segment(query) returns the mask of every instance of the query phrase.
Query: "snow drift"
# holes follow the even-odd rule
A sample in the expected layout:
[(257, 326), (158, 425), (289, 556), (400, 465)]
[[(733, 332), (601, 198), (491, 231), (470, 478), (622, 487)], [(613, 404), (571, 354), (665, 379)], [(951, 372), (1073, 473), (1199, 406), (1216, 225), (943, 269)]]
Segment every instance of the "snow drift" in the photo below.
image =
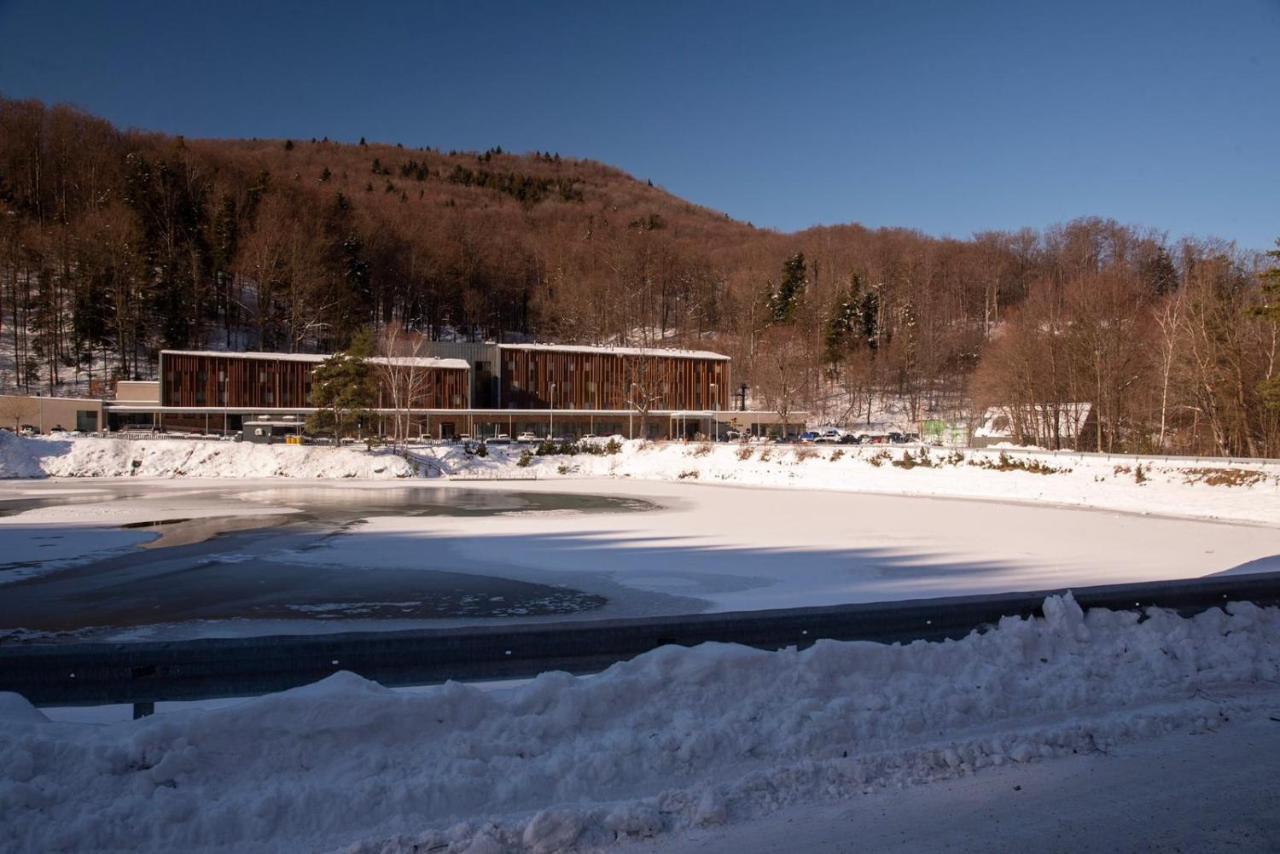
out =
[(417, 693), (395, 693), (346, 672), (296, 690), (216, 709), (179, 711), (112, 726), (52, 723), (14, 694), (0, 697), (0, 847), (7, 850), (282, 850), (542, 852), (592, 848), (760, 815), (789, 804), (845, 798), (880, 787), (924, 782), (1067, 753), (1106, 750), (1115, 743), (1181, 729), (1213, 729), (1228, 716), (1277, 701), (1280, 669), (1280, 610), (1237, 604), (1186, 620), (1171, 613), (1082, 612), (1070, 596), (1046, 600), (1043, 620), (1004, 619), (996, 629), (955, 642), (887, 645), (822, 641), (810, 649), (769, 652), (728, 645), (660, 649), (589, 678), (549, 672), (521, 687), (489, 692), (455, 683)]
[(1169, 457), (1137, 457), (995, 449), (954, 449), (888, 446), (772, 445), (683, 442), (657, 443), (635, 440), (618, 442), (618, 453), (531, 456), (521, 465), (522, 448), (491, 446), (485, 458), (468, 456), (457, 446), (434, 446), (414, 452), (431, 459), (433, 469), (452, 479), (529, 478), (548, 480), (602, 477), (959, 498), (1055, 504), (1176, 516), (1245, 521), (1273, 525), (1280, 519), (1280, 463), (1231, 461)]
[(352, 448), (276, 445), (176, 439), (134, 440), (103, 438), (23, 438), (0, 430), (0, 478), (65, 477), (157, 477), (260, 478), (266, 477), (387, 479), (412, 476), (414, 470), (404, 459), (389, 452), (369, 452)]

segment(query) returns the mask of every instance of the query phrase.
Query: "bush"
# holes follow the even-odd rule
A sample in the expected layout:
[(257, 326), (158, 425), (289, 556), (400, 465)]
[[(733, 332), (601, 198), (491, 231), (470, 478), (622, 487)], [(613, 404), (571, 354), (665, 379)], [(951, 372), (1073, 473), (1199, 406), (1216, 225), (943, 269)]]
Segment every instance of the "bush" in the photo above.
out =
[(743, 461), (749, 460), (753, 457), (754, 450), (751, 446), (743, 445), (737, 453), (738, 460)]
[(610, 438), (604, 447), (605, 454), (610, 455), (616, 455), (620, 453), (622, 446), (620, 442), (615, 438)]
[(488, 456), (489, 453), (487, 449), (487, 445), (484, 443), (482, 443), (477, 446), (475, 453), (475, 456), (483, 458)]
[(814, 458), (818, 456), (817, 451), (810, 448), (800, 448), (795, 453), (795, 462), (802, 462)]
[(710, 454), (712, 447), (710, 443), (706, 442), (701, 442), (694, 450), (692, 455), (696, 457), (701, 457)]
[(699, 479), (699, 472), (696, 470), (688, 470), (678, 473), (678, 479)]
[(517, 466), (522, 467), (528, 467), (532, 462), (534, 454), (528, 449), (524, 449), (517, 461)]
[(834, 462), (838, 461), (844, 457), (845, 453), (843, 449), (837, 449), (830, 455), (829, 461)]

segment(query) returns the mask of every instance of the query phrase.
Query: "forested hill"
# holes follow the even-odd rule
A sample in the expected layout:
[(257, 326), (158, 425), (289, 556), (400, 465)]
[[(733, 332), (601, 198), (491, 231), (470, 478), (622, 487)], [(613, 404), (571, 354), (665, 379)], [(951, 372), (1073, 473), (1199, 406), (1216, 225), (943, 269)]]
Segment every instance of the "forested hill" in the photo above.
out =
[[(433, 332), (447, 328), (491, 335), (508, 332), (602, 339), (625, 333), (644, 310), (628, 292), (634, 277), (679, 277), (684, 293), (667, 296), (667, 313), (703, 297), (695, 280), (713, 261), (697, 248), (733, 246), (749, 239), (753, 230), (601, 164), (542, 153), (450, 152), (377, 144), (340, 144), (324, 140), (214, 141), (121, 131), (98, 118), (33, 102), (0, 101), (0, 201), (17, 216), (6, 223), (5, 263), (23, 276), (59, 278), (59, 300), (75, 306), (79, 326), (51, 346), (75, 349), (102, 338), (133, 358), (159, 346), (204, 345), (247, 328), (253, 346), (288, 349), (330, 346), (362, 323), (398, 317)], [(718, 322), (713, 306), (700, 306), (704, 331)], [(642, 257), (655, 274), (628, 269)]]
[(1160, 447), (1241, 453), (1280, 452), (1276, 331), (1264, 308), (1263, 258), (1211, 240), (1182, 240), (1104, 219), (1081, 219), (1043, 231), (988, 232), (963, 240), (932, 238), (913, 231), (842, 225), (784, 234), (738, 222), (600, 163), (546, 153), (466, 152), (323, 140), (195, 140), (119, 129), (74, 109), (0, 99), (0, 387), (61, 394), (83, 387), (85, 375), (149, 376), (159, 348), (195, 347), (315, 351), (340, 347), (356, 328), (395, 321), (430, 336), (525, 337), (583, 343), (657, 343), (717, 349), (734, 356), (736, 377), (751, 382), (756, 405), (807, 409), (845, 420), (894, 400), (910, 421), (932, 412), (953, 417), (989, 402), (1094, 402), (1100, 415), (1095, 445), (1112, 449)]

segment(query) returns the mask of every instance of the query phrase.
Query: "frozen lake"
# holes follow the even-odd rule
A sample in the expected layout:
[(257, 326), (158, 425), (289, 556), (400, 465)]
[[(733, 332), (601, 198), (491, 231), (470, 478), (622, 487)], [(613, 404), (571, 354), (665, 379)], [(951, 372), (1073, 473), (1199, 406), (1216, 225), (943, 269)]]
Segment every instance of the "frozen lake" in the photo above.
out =
[(0, 486), (0, 596), (0, 637), (128, 640), (446, 626), (495, 621), (549, 621), (803, 606), (1189, 577), (1232, 571), (1280, 569), (1280, 528), (1023, 504), (619, 480), (455, 484), (347, 482), (77, 481), (7, 482)]

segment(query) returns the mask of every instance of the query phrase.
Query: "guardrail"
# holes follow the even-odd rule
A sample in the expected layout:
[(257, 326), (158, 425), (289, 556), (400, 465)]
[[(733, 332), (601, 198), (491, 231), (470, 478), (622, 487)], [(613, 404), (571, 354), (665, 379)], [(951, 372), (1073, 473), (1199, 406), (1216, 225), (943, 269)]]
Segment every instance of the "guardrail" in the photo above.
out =
[[(154, 702), (257, 695), (300, 686), (348, 669), (389, 686), (430, 684), (451, 680), (476, 680), (530, 677), (551, 669), (588, 674), (669, 643), (687, 646), (713, 641), (743, 644), (760, 648), (805, 647), (820, 639), (859, 640), (887, 643), (957, 639), (1009, 616), (1039, 616), (1045, 597), (1065, 590), (1042, 591), (779, 610), (667, 617), (347, 634), (104, 644), (0, 646), (0, 691), (15, 691), (42, 706), (133, 703), (136, 715), (148, 713)], [(1076, 588), (1072, 592), (1081, 607), (1128, 610), (1162, 606), (1189, 615), (1239, 600), (1266, 606), (1280, 605), (1280, 572), (1245, 576)]]

